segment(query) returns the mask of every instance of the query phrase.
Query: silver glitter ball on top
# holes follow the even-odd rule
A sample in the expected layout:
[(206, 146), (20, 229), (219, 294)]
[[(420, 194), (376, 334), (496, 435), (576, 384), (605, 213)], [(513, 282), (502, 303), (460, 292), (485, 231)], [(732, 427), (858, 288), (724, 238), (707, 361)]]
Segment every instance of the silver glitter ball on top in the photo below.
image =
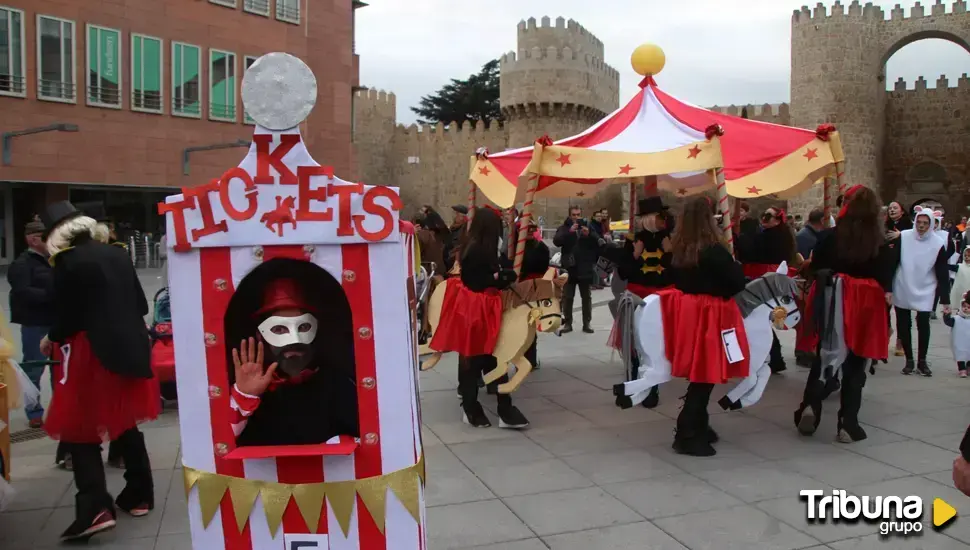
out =
[(274, 52), (264, 55), (255, 61), (245, 73), (242, 83), (242, 99), (246, 113), (259, 125), (272, 131), (284, 131), (295, 127), (305, 120), (314, 107), (317, 94), (317, 83), (314, 75), (308, 66), (300, 59), (287, 53)]

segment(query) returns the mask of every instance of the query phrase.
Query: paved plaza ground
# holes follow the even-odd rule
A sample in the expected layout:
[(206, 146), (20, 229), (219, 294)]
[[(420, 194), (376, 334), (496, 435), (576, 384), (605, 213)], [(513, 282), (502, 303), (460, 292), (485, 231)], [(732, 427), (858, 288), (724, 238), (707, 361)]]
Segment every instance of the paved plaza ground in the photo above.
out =
[[(611, 386), (623, 378), (621, 367), (604, 344), (611, 320), (606, 307), (597, 307), (594, 318), (595, 335), (540, 336), (539, 350), (542, 366), (513, 397), (533, 425), (529, 430), (473, 429), (461, 424), (456, 393), (456, 360), (452, 356), (420, 378), (428, 474), (428, 549), (553, 550), (629, 549), (644, 550), (708, 549), (713, 550), (865, 549), (936, 550), (970, 548), (970, 517), (958, 519), (940, 534), (931, 529), (929, 503), (938, 496), (970, 515), (970, 500), (952, 487), (950, 467), (970, 418), (970, 379), (958, 379), (950, 357), (947, 328), (934, 322), (930, 358), (935, 374), (932, 378), (899, 375), (900, 359), (880, 366), (867, 382), (861, 418), (870, 437), (860, 444), (844, 445), (834, 442), (838, 395), (827, 401), (823, 421), (815, 438), (798, 437), (792, 424), (792, 410), (799, 400), (807, 370), (793, 366), (793, 334), (782, 335), (790, 370), (772, 378), (761, 402), (749, 410), (726, 413), (711, 405), (711, 423), (721, 436), (717, 457), (700, 459), (675, 455), (669, 445), (685, 384), (673, 381), (662, 388), (661, 405), (652, 411), (641, 408), (623, 411), (614, 407)], [(20, 492), (11, 510), (0, 514), (0, 550), (55, 548), (58, 535), (72, 521), (73, 491), (70, 474), (53, 468), (54, 442), (42, 439), (13, 445), (13, 484)], [(90, 547), (120, 550), (190, 550), (185, 499), (181, 481), (177, 411), (169, 410), (145, 430), (157, 482), (156, 510), (143, 520), (121, 516), (117, 529), (92, 541)], [(925, 532), (919, 538), (882, 540), (875, 525), (809, 525), (798, 490), (842, 488), (859, 495), (923, 496)], [(115, 492), (123, 486), (121, 471), (110, 471), (109, 483)], [(157, 288), (153, 273), (144, 275), (146, 291)], [(482, 397), (494, 418), (494, 397)], [(15, 431), (26, 425), (21, 415), (13, 421)], [(711, 404), (724, 393), (717, 389)]]

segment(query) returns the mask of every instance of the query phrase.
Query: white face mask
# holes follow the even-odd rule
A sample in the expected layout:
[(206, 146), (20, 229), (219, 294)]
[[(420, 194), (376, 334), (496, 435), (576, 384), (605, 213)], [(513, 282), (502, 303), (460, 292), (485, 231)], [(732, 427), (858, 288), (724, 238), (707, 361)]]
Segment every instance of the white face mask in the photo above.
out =
[(314, 315), (308, 313), (297, 317), (272, 316), (263, 321), (257, 328), (267, 344), (275, 348), (281, 348), (295, 344), (309, 344), (313, 342), (318, 328), (318, 322)]

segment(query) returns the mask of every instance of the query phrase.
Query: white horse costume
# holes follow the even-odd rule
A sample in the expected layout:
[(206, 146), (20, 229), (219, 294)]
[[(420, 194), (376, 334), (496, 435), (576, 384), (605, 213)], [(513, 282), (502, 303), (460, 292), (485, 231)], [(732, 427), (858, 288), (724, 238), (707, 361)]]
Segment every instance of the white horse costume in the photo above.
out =
[[(772, 327), (782, 330), (794, 327), (800, 321), (800, 314), (795, 303), (797, 289), (794, 280), (788, 276), (788, 265), (784, 262), (775, 273), (770, 273), (751, 281), (734, 298), (742, 314), (750, 355), (749, 375), (734, 387), (720, 402), (722, 408), (735, 410), (755, 404), (761, 397), (771, 374), (767, 361), (772, 343)], [(647, 397), (651, 388), (669, 381), (672, 377), (672, 366), (666, 355), (660, 296), (652, 295), (643, 300), (628, 291), (621, 300), (617, 319), (621, 330), (622, 356), (628, 372), (628, 382), (614, 386), (614, 394), (617, 398), (617, 405), (626, 408), (639, 404)], [(639, 368), (633, 366), (630, 334), (639, 358)]]

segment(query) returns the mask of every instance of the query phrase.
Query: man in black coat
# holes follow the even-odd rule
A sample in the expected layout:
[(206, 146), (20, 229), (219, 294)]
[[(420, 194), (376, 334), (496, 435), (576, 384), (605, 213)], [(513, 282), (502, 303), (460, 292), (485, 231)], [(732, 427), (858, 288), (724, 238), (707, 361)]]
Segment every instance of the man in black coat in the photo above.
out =
[(590, 286), (595, 280), (595, 266), (600, 254), (600, 248), (603, 242), (597, 228), (582, 216), (582, 209), (578, 206), (571, 206), (569, 216), (557, 231), (553, 243), (561, 249), (561, 263), (569, 275), (564, 291), (563, 307), (564, 323), (561, 333), (572, 332), (572, 323), (573, 303), (577, 287), (581, 295), (583, 320), (583, 333), (594, 333), (590, 325), (592, 311), (591, 290)]
[[(21, 324), (21, 346), (23, 354), (24, 369), (33, 384), (40, 388), (40, 380), (45, 369), (44, 365), (30, 364), (47, 360), (40, 352), (40, 342), (47, 334), (54, 320), (53, 280), (52, 269), (49, 263), (46, 245), (42, 237), (46, 227), (40, 220), (34, 220), (25, 225), (25, 238), (28, 248), (11, 265), (8, 271), (7, 278), (11, 288), (10, 295), (11, 322)], [(39, 405), (35, 408), (25, 410), (31, 428), (40, 428), (43, 422), (44, 408)]]

